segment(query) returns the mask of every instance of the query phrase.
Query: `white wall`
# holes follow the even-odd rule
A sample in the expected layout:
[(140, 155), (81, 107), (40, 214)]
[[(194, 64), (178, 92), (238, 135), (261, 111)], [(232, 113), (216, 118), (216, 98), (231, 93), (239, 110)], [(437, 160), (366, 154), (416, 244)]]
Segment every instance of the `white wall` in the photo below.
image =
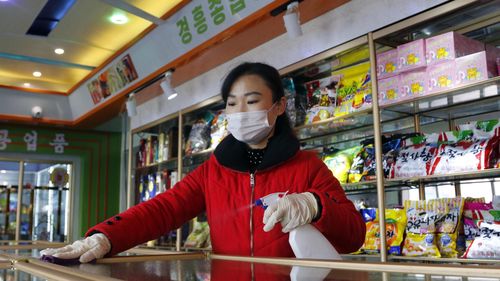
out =
[(159, 119), (189, 106), (218, 95), (222, 77), (232, 68), (241, 62), (248, 61), (258, 61), (270, 64), (280, 69), (314, 55), (388, 25), (433, 7), (447, 1), (441, 0), (420, 0), (416, 1), (388, 0), (353, 0), (303, 25), (302, 26), (304, 35), (297, 39), (291, 39), (284, 34), (234, 59), (219, 66), (204, 74), (177, 87), (179, 97), (169, 102), (163, 94), (137, 107), (138, 114), (131, 121), (131, 128), (134, 129)]
[(67, 96), (60, 95), (40, 94), (20, 91), (4, 88), (0, 88), (0, 114), (24, 115), (31, 116), (31, 109), (35, 106), (41, 106), (43, 110), (43, 117), (67, 120), (73, 120), (73, 116), (71, 111), (71, 107)]

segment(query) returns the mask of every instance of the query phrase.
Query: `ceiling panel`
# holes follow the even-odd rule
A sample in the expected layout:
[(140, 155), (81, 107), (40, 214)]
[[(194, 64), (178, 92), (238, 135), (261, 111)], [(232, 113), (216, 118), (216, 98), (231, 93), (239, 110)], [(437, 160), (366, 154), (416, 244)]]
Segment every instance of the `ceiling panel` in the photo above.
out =
[[(62, 68), (62, 67), (36, 63), (23, 61), (18, 61), (0, 58), (0, 85), (23, 87), (23, 83), (31, 83), (31, 88), (65, 92), (75, 84), (87, 75), (91, 71), (82, 69), (70, 68)], [(36, 70), (42, 72), (42, 77), (38, 78), (35, 77), (31, 74)]]
[[(96, 0), (86, 0), (84, 1), (77, 1), (73, 7), (66, 15), (59, 24), (57, 28), (52, 31), (50, 37), (58, 39), (64, 39), (87, 44), (96, 47), (105, 49), (111, 51), (116, 51), (138, 35), (151, 24), (151, 23), (132, 14), (123, 11)], [(126, 24), (119, 25), (111, 23), (109, 19), (114, 13), (121, 13), (127, 16), (129, 20)]]
[(160, 18), (170, 10), (178, 4), (182, 2), (182, 0), (170, 0), (166, 1), (152, 0), (124, 0), (124, 2), (126, 2), (146, 12), (159, 18)]
[(45, 4), (47, 0), (11, 0), (7, 1), (0, 1), (0, 35), (9, 34), (25, 34), (31, 25), (34, 19), (38, 14)]

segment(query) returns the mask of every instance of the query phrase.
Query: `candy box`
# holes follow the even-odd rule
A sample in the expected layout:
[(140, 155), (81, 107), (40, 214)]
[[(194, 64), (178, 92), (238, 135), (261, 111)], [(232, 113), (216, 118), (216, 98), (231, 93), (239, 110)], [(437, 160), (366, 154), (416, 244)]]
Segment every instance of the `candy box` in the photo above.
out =
[(426, 70), (427, 77), (427, 81), (428, 89), (427, 94), (454, 88), (456, 83), (456, 79), (455, 60), (449, 61), (444, 61), (440, 63), (431, 65), (427, 67), (427, 72)]
[(495, 72), (490, 74), (493, 76), (496, 76), (500, 75), (500, 48), (490, 45), (485, 45), (485, 48), (487, 59), (488, 62), (494, 65), (492, 68), (495, 68), (495, 64), (496, 66)]
[(422, 70), (415, 71), (404, 73), (400, 75), (400, 95), (409, 98), (421, 96), (426, 94), (427, 90), (427, 76), (426, 71)]
[(431, 37), (426, 39), (426, 56), (427, 64), (430, 65), (444, 61), (454, 60), (456, 58), (485, 50), (484, 49), (484, 43), (466, 37), (460, 34), (453, 32), (449, 32), (443, 34)]
[(379, 80), (378, 83), (378, 91), (379, 105), (384, 105), (393, 103), (399, 101), (403, 100), (407, 97), (401, 93), (400, 80), (400, 75), (395, 76)]
[(393, 50), (386, 51), (382, 53), (377, 54), (376, 58), (377, 62), (377, 77), (378, 79), (382, 79), (396, 75), (397, 73), (398, 53), (397, 49), (391, 49)]
[(426, 66), (425, 53), (425, 39), (419, 39), (399, 46), (397, 47), (398, 53), (398, 71), (403, 72), (418, 69)]
[(485, 80), (489, 77), (493, 77), (496, 72), (495, 66), (493, 61), (487, 61), (486, 51), (476, 53), (472, 54), (455, 59), (456, 65), (456, 69), (457, 85), (464, 85)]

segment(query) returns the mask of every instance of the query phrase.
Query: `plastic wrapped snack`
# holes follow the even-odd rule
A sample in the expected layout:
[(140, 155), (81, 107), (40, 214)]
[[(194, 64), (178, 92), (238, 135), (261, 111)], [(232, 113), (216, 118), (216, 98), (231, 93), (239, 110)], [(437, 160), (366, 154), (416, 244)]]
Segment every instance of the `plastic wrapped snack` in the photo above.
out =
[(432, 200), (429, 201), (430, 205), (435, 204), (436, 216), (436, 221), (437, 243), (441, 256), (449, 258), (455, 258), (458, 256), (457, 243), (463, 208), (463, 199), (459, 197), (457, 198), (444, 198)]
[[(386, 243), (388, 251), (388, 254), (401, 255), (401, 244), (403, 241), (403, 236), (406, 224), (406, 214), (404, 209), (385, 209), (386, 221)], [(361, 212), (366, 222), (366, 232), (365, 241), (361, 249), (366, 253), (370, 254), (375, 253), (380, 253), (380, 227), (378, 219), (378, 210), (370, 207), (368, 212)]]
[(349, 170), (351, 167), (354, 156), (361, 150), (361, 146), (358, 146), (344, 150), (328, 155), (326, 155), (323, 159), (324, 162), (332, 172), (335, 177), (342, 183), (347, 183)]
[(495, 137), (500, 137), (500, 119), (495, 119), (491, 120), (479, 121), (474, 121), (464, 124), (458, 125), (458, 130), (473, 130), (473, 139), (478, 140), (489, 139)]
[(335, 110), (337, 97), (336, 96), (336, 91), (335, 87), (337, 82), (331, 77), (326, 78), (306, 83), (307, 94), (308, 100), (308, 108), (306, 114), (305, 124), (309, 124), (327, 119), (333, 117)]
[(211, 143), (210, 148), (213, 149), (221, 142), (224, 137), (228, 135), (227, 126), (227, 122), (225, 114), (226, 113), (222, 110), (215, 115), (211, 123), (210, 131)]
[(210, 124), (209, 122), (213, 119), (207, 119), (203, 118), (197, 120), (192, 126), (186, 145), (185, 151), (186, 155), (190, 155), (190, 154), (202, 151), (208, 148), (210, 144)]
[(470, 245), (467, 250), (464, 256), (465, 258), (476, 259), (500, 259), (500, 225), (498, 224), (488, 222), (480, 221), (478, 225), (479, 231), (478, 235)]
[(205, 247), (206, 243), (209, 238), (209, 227), (208, 222), (201, 222), (195, 221), (194, 224), (192, 232), (189, 234), (185, 242), (185, 247), (195, 247), (200, 248)]
[(438, 153), (432, 164), (431, 174), (446, 174), (456, 172), (473, 171), (486, 169), (494, 167), (497, 161), (498, 145), (498, 138), (495, 137), (490, 139), (475, 141), (461, 141), (455, 144), (443, 144), (439, 146)]
[(398, 178), (401, 177), (407, 177), (424, 176), (428, 175), (431, 167), (432, 161), (437, 153), (437, 149), (435, 146), (425, 143), (404, 147), (400, 150), (396, 162), (394, 166), (394, 177)]
[(360, 182), (362, 179), (365, 160), (368, 158), (368, 154), (366, 150), (366, 147), (363, 146), (353, 159), (352, 162), (350, 169), (349, 168), (348, 181), (349, 183), (353, 183)]
[(435, 234), (436, 230), (435, 225), (437, 214), (435, 205), (429, 204), (424, 200), (416, 201), (406, 200), (404, 204), (407, 216), (407, 222), (406, 229), (407, 235), (404, 242), (403, 251), (403, 255), (408, 256), (418, 256), (437, 257), (441, 257), (438, 247), (437, 247)]

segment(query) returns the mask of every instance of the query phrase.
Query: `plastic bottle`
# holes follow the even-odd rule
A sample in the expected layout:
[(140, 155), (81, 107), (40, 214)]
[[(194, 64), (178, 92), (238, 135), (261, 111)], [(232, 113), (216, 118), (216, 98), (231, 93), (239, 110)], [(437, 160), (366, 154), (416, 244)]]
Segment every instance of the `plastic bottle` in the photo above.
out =
[[(336, 250), (320, 231), (310, 224), (306, 224), (298, 227), (290, 231), (289, 236), (289, 243), (296, 257), (296, 258), (315, 259), (320, 259), (341, 260), (342, 258)], [(261, 206), (265, 209), (272, 204), (276, 203), (281, 198), (287, 194), (287, 192), (272, 193), (257, 200), (255, 204)]]

